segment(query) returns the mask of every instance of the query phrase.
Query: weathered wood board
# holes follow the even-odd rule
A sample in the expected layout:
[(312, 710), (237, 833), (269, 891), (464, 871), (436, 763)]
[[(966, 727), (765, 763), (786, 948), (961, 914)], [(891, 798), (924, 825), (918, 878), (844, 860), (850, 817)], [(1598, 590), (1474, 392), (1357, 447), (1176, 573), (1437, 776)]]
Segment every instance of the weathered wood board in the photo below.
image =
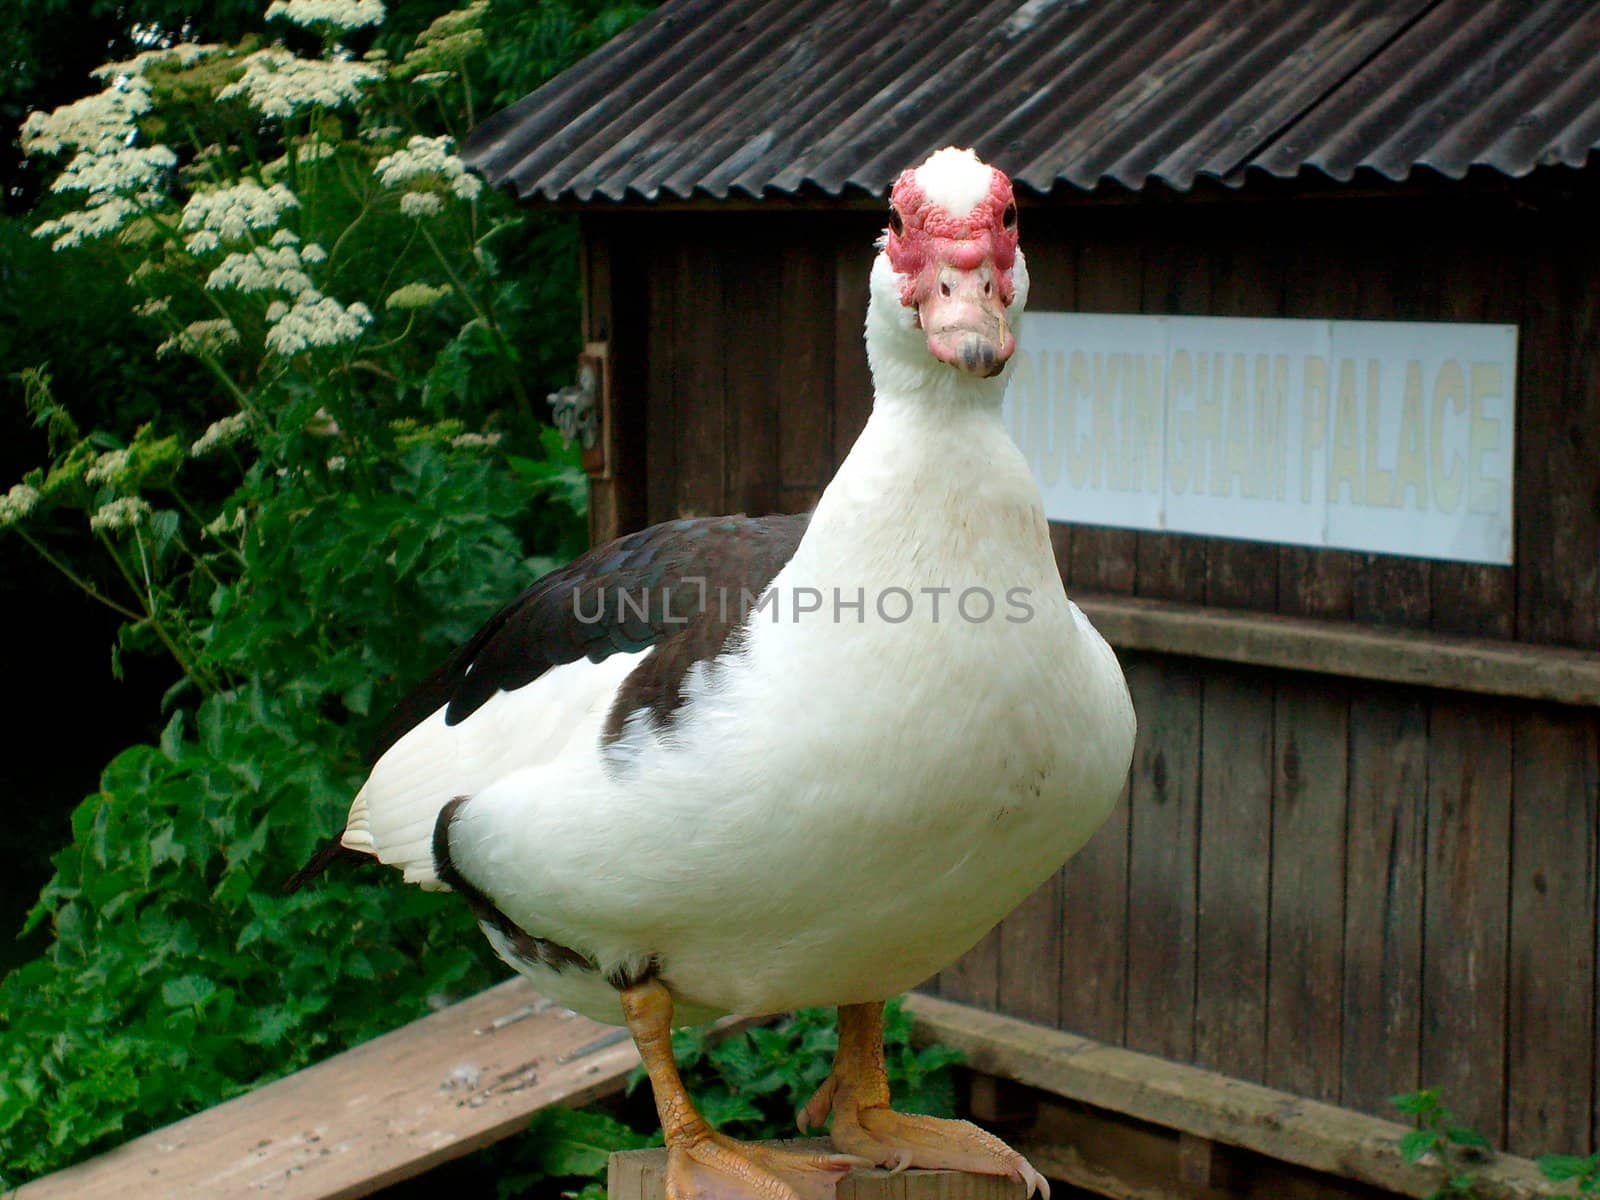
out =
[[(837, 1200), (1023, 1200), (1025, 1190), (1020, 1183), (998, 1176), (975, 1175), (961, 1172), (912, 1169), (897, 1174), (877, 1169), (858, 1169), (845, 1176), (837, 1185)], [(609, 1200), (665, 1200), (667, 1151), (663, 1148), (613, 1153), (609, 1161), (607, 1191)], [(828, 1152), (834, 1151), (827, 1139), (799, 1139), (775, 1144), (781, 1147)]]
[(15, 1200), (343, 1200), (366, 1195), (499, 1140), (519, 1130), (536, 1110), (554, 1104), (581, 1105), (620, 1089), (639, 1059), (626, 1030), (603, 1026), (551, 1005), (522, 980), (512, 980), (318, 1064), (121, 1146), (105, 1155), (23, 1186)]
[(1446, 634), (1371, 627), (1352, 622), (1250, 612), (1171, 601), (1088, 593), (1073, 597), (1110, 643), (1121, 649), (1189, 656), (1220, 662), (1318, 673), (1332, 676), (1547, 701), (1581, 707), (1600, 707), (1600, 653)]
[[(915, 1037), (960, 1048), (972, 1069), (1164, 1129), (1411, 1197), (1425, 1197), (1439, 1187), (1440, 1171), (1431, 1163), (1406, 1164), (1398, 1145), (1408, 1127), (1263, 1086), (927, 996), (915, 995), (907, 1000)], [(1545, 1180), (1531, 1160), (1501, 1154), (1478, 1167), (1476, 1193), (1483, 1200), (1525, 1200), (1563, 1195), (1565, 1188)], [(1019, 1148), (1037, 1156), (1040, 1169), (1071, 1179), (1072, 1147), (1047, 1136), (1040, 1141), (1019, 1140)], [(1084, 1185), (1095, 1186), (1093, 1178), (1077, 1177)], [(1111, 1188), (1106, 1195), (1135, 1195)]]

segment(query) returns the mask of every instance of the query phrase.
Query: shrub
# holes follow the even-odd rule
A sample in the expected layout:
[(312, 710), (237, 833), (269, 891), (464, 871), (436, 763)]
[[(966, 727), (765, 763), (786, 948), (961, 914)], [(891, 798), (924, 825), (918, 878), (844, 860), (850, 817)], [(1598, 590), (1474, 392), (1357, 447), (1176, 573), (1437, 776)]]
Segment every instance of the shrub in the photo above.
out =
[[(141, 54), (98, 71), (104, 90), (25, 123), (25, 148), (60, 165), (37, 230), (59, 250), (116, 262), (130, 305), (162, 331), (159, 355), (193, 364), (195, 400), (142, 408), (131, 428), (113, 406), (95, 405), (90, 428), (54, 394), (43, 366), (25, 373), (30, 411), (47, 433), (50, 458), (0, 497), (0, 525), (124, 620), (116, 653), (160, 653), (176, 666), (159, 742), (122, 751), (72, 817), (72, 842), (54, 858), (55, 874), (27, 921), (52, 931), (49, 952), (0, 981), (0, 1185), (49, 1171), (382, 1031), (493, 977), (464, 907), (418, 891), (350, 877), (286, 898), (277, 887), (342, 820), (380, 710), (533, 575), (579, 548), (582, 475), (535, 415), (532, 398), (576, 340), (576, 288), (569, 226), (520, 213), (463, 171), (452, 142), (469, 122), (472, 65), (483, 50), (484, 0), (439, 18), (398, 52), (364, 52), (384, 14), (379, 0), (279, 0), (266, 11), (274, 32), (224, 45), (196, 45), (149, 31)], [(93, 696), (63, 722), (95, 720)]]

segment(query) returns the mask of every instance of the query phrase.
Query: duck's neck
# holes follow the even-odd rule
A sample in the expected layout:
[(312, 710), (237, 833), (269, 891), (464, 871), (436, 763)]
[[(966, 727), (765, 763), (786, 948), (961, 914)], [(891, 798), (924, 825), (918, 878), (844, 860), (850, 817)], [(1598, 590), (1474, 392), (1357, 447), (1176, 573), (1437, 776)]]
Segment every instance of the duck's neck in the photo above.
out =
[(918, 341), (908, 348), (900, 337), (884, 336), (867, 338), (867, 352), (875, 393), (873, 416), (884, 414), (888, 419), (913, 424), (924, 419), (940, 423), (958, 423), (973, 417), (988, 417), (999, 422), (1006, 377), (980, 378), (969, 375), (934, 359)]
[(994, 469), (993, 457), (1013, 447), (1002, 421), (999, 388), (973, 386), (969, 379), (955, 385), (941, 379), (938, 386), (914, 389), (879, 386), (869, 419), (835, 478), (835, 482), (878, 480), (882, 486), (915, 492), (923, 499), (933, 499), (935, 494), (965, 488)]
[(1049, 566), (1048, 536), (1036, 483), (1000, 419), (1001, 380), (973, 380), (941, 364), (939, 373), (917, 382), (912, 372), (875, 372), (879, 389), (870, 419), (816, 508), (807, 538), (818, 568), (845, 559), (886, 563), (912, 558), (928, 570), (945, 570), (945, 565), (1000, 555), (1008, 560), (1039, 557)]

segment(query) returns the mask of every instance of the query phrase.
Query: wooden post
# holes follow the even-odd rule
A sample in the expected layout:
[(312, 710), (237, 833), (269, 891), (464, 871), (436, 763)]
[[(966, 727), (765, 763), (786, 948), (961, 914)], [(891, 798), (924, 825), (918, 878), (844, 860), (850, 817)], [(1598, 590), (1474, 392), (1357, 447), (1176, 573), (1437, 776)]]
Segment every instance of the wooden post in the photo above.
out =
[[(884, 1169), (855, 1170), (839, 1182), (836, 1200), (1024, 1200), (1023, 1184), (1002, 1177), (943, 1170), (910, 1169), (896, 1175)], [(608, 1200), (665, 1200), (666, 1152), (663, 1148), (613, 1153), (608, 1161)], [(826, 1139), (777, 1143), (786, 1147), (832, 1150)]]

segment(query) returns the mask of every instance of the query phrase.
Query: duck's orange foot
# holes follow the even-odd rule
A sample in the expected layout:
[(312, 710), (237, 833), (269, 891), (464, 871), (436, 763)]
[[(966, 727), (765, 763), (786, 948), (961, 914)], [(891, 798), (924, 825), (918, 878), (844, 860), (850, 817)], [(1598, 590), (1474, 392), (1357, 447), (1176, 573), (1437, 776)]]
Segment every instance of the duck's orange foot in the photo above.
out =
[(890, 1093), (883, 1053), (882, 1002), (842, 1005), (839, 1010), (839, 1046), (832, 1072), (796, 1116), (801, 1132), (816, 1128), (832, 1115), (831, 1139), (836, 1149), (898, 1172), (911, 1167), (962, 1171), (1007, 1177), (1024, 1185), (1026, 1198), (1038, 1192), (1044, 1200), (1050, 1200), (1049, 1182), (1022, 1156), (998, 1138), (969, 1122), (899, 1113), (889, 1107)]
[(708, 1131), (696, 1140), (668, 1147), (667, 1197), (671, 1200), (834, 1200), (836, 1184), (851, 1169), (874, 1165), (866, 1159), (847, 1155), (784, 1150), (757, 1144), (742, 1143), (720, 1134)]
[(898, 1113), (886, 1107), (847, 1108), (837, 1104), (833, 1109), (832, 1142), (840, 1151), (872, 1160), (876, 1164), (897, 1171), (908, 1168), (945, 1169), (1004, 1176), (1022, 1183), (1030, 1197), (1037, 1191), (1044, 1200), (1050, 1200), (1049, 1182), (1021, 1155), (997, 1137), (966, 1121)]

